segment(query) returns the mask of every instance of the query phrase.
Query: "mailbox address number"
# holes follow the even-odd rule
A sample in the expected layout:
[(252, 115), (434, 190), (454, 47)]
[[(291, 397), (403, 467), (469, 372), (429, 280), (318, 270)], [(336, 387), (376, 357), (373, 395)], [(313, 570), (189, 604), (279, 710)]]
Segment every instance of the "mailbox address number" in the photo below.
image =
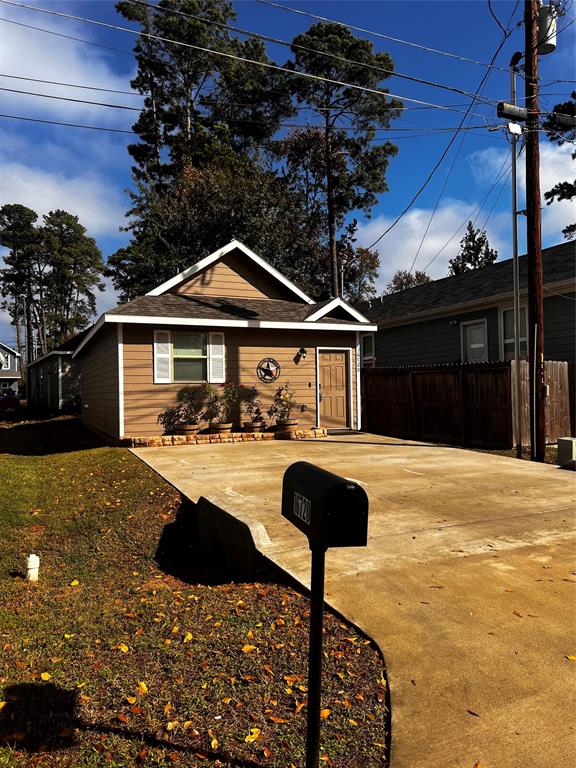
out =
[(311, 517), (311, 500), (303, 496), (297, 492), (294, 492), (293, 510), (293, 514), (300, 519), (307, 525), (310, 525)]

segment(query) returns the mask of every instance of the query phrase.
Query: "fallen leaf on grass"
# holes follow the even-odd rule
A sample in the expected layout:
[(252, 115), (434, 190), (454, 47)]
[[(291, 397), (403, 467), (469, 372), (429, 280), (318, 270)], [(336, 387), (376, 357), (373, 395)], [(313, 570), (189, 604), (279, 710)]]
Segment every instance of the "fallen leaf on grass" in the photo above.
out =
[(128, 646), (124, 643), (120, 643), (115, 647), (123, 653), (127, 653), (129, 649)]
[(148, 687), (145, 682), (141, 681), (138, 684), (137, 689), (140, 694), (145, 695), (148, 693)]
[(136, 703), (137, 699), (136, 697), (132, 696), (127, 696), (126, 699), (127, 702), (132, 705)]
[(49, 681), (51, 678), (51, 674), (47, 672), (43, 672), (40, 676), (43, 681)]
[(307, 702), (306, 700), (299, 702), (296, 699), (295, 710), (295, 714), (299, 713), (302, 709), (306, 706)]
[(128, 723), (128, 719), (126, 715), (122, 713), (117, 715), (117, 719), (121, 722), (125, 724)]
[(256, 646), (248, 644), (245, 644), (242, 649), (242, 652), (246, 654), (254, 651), (257, 650)]
[(268, 715), (269, 719), (273, 722), (277, 724), (282, 724), (289, 723), (290, 721), (284, 718), (273, 715)]
[(208, 734), (211, 740), (210, 744), (212, 750), (216, 750), (218, 748), (219, 744), (218, 740), (215, 735), (213, 731), (209, 728), (208, 733)]
[(70, 586), (74, 587), (79, 585), (79, 581), (76, 579), (75, 579), (71, 581)]
[(190, 642), (193, 638), (192, 634), (190, 632), (186, 632), (185, 636), (184, 637), (183, 642), (186, 643)]
[(329, 709), (322, 709), (320, 712), (320, 717), (321, 719), (325, 719), (328, 718), (331, 712), (331, 710)]
[(260, 729), (256, 727), (252, 728), (251, 728), (248, 734), (245, 738), (245, 742), (250, 743), (251, 743), (257, 740), (261, 733)]
[(0, 701), (0, 711), (6, 706), (7, 702), (5, 701)]

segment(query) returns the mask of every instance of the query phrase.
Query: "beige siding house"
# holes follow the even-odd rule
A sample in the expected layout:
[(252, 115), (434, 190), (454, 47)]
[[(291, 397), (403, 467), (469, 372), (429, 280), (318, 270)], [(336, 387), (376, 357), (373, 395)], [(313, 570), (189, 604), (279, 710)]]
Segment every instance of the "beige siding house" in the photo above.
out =
[[(297, 403), (295, 415), (302, 426), (349, 429), (359, 429), (361, 408), (359, 378), (361, 336), (376, 330), (362, 314), (339, 298), (316, 303), (269, 264), (236, 239), (147, 294), (102, 315), (72, 356), (81, 362), (82, 420), (88, 427), (114, 440), (162, 435), (157, 416), (169, 406), (177, 404), (180, 393), (208, 382), (217, 386), (229, 382), (255, 388), (267, 409), (277, 388), (288, 382), (295, 391)], [(277, 377), (266, 382), (257, 374), (270, 360)]]

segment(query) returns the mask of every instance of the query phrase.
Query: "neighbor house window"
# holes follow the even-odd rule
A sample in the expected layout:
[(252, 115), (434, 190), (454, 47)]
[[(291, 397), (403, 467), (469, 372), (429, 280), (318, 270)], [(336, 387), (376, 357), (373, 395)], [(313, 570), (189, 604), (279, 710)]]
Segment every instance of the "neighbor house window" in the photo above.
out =
[(477, 362), (485, 362), (488, 360), (487, 337), (487, 327), (486, 320), (461, 323), (461, 334), (462, 356), (463, 361), (472, 363)]
[[(501, 310), (502, 357), (506, 360), (510, 360), (514, 359), (514, 312), (511, 308)], [(520, 308), (519, 348), (520, 358), (525, 360), (527, 356), (527, 311), (525, 306)]]
[(0, 350), (0, 370), (9, 370), (10, 368), (10, 360), (9, 355), (4, 353)]
[(205, 333), (192, 331), (167, 331), (154, 331), (154, 383), (200, 383), (204, 382), (221, 383), (225, 382), (225, 361), (224, 334), (216, 332)]
[(365, 366), (370, 366), (374, 364), (375, 360), (375, 343), (374, 334), (367, 334), (362, 337), (361, 355), (362, 365)]

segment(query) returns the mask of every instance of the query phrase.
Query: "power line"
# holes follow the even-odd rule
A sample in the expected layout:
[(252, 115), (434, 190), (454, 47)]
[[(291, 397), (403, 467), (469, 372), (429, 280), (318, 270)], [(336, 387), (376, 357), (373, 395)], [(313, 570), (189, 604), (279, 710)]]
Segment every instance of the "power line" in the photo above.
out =
[[(332, 84), (391, 98), (397, 98), (414, 103), (443, 110), (461, 112), (452, 108), (413, 98), (391, 93), (386, 90), (372, 88), (312, 74), (307, 72), (294, 70), (267, 62), (251, 59), (226, 52), (208, 48), (121, 26), (101, 21), (15, 2), (11, 0), (0, 0), (1, 3), (58, 17), (65, 18), (127, 33), (136, 36), (140, 36), (226, 58), (231, 59), (285, 73), (294, 76)], [(476, 117), (484, 117), (475, 112)], [(466, 114), (472, 114), (467, 111)]]
[[(455, 87), (421, 78), (381, 67), (365, 62), (354, 60), (326, 51), (320, 51), (311, 47), (289, 42), (279, 38), (254, 32), (238, 27), (174, 9), (155, 5), (144, 0), (131, 0), (136, 4), (149, 8), (157, 12), (167, 13), (186, 18), (197, 20), (202, 23), (215, 25), (237, 33), (287, 47), (291, 49), (296, 49), (305, 51), (334, 60), (376, 71), (389, 76), (395, 77), (460, 94), (471, 98), (473, 94)], [(490, 100), (485, 103), (492, 103), (496, 100)]]
[(4, 114), (0, 114), (0, 118), (25, 121), (30, 122), (53, 125), (91, 130), (125, 134), (134, 134), (135, 132), (131, 130), (111, 128), (105, 127), (70, 123), (37, 118), (26, 117), (22, 116)]
[[(403, 210), (387, 228), (367, 249), (371, 249), (381, 241), (399, 222), (403, 217), (411, 208), (426, 188), (440, 166), (457, 137), (469, 114), (473, 114), (469, 111), (475, 102), (472, 100), (454, 135), (450, 140), (433, 168), (426, 179)], [(507, 32), (503, 37), (492, 57), (490, 64), (493, 64), (509, 36), (511, 32)], [(491, 72), (491, 68), (488, 68), (484, 74), (477, 88), (477, 93), (481, 90)]]
[(135, 96), (141, 98), (141, 94), (134, 91), (126, 91), (106, 88), (73, 83), (69, 83), (58, 81), (47, 80), (25, 76), (2, 73), (0, 73), (0, 77), (39, 83), (88, 90), (117, 94)]
[[(448, 246), (458, 234), (468, 221), (472, 221), (472, 225), (474, 226), (486, 202), (496, 185), (499, 181), (506, 167), (511, 162), (507, 156), (503, 162), (493, 182), (488, 191), (480, 203), (479, 202), (471, 214), (465, 218), (453, 234), (429, 261), (423, 269), (424, 273), (429, 267), (441, 254)], [(469, 217), (476, 216), (473, 220)], [(507, 177), (504, 182), (506, 184)]]
[(508, 73), (508, 70), (500, 67), (456, 54), (387, 35), (343, 22), (331, 19), (299, 9), (292, 8), (270, 0), (257, 0), (259, 3), (300, 15), (306, 16), (318, 20), (334, 24), (367, 34), (379, 38), (384, 39), (403, 44), (429, 52), (442, 55), (462, 61), (474, 64)]
[(17, 89), (13, 89), (0, 86), (0, 91), (20, 94), (21, 95), (25, 95), (52, 99), (103, 107), (133, 111), (138, 112), (142, 112), (142, 109), (125, 105), (119, 105), (75, 98), (35, 92), (31, 92)]

